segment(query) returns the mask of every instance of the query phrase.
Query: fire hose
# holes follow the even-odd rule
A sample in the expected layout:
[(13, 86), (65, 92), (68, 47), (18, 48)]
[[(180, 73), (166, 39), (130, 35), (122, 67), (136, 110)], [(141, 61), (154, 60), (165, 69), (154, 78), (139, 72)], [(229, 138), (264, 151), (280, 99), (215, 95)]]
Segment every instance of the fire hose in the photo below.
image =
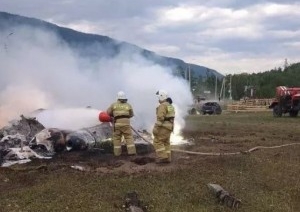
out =
[[(175, 152), (188, 153), (186, 154), (200, 155), (213, 156), (232, 155), (248, 154), (260, 149), (274, 149), (279, 148), (296, 145), (300, 145), (300, 142), (296, 142), (298, 143), (290, 143), (281, 145), (273, 146), (257, 146), (245, 151), (231, 152), (224, 153), (208, 152), (199, 152), (191, 151), (176, 149), (171, 149), (171, 151)], [(148, 143), (152, 144), (151, 142), (146, 139), (142, 136), (141, 136), (139, 132), (132, 127), (130, 128), (143, 140)], [(104, 120), (109, 121), (110, 121), (110, 117), (106, 114), (104, 113), (100, 113), (99, 115), (99, 119), (101, 122), (101, 116), (104, 116)]]
[[(215, 156), (231, 155), (248, 154), (252, 152), (256, 151), (260, 149), (274, 149), (279, 148), (296, 145), (300, 145), (299, 141), (297, 144), (297, 142), (295, 143), (290, 143), (281, 145), (273, 146), (257, 146), (245, 151), (221, 153), (209, 152), (199, 152), (191, 151), (176, 149), (171, 149), (171, 151), (176, 152), (186, 153), (189, 154), (198, 155)], [(144, 137), (139, 134), (139, 132), (132, 127), (130, 128), (142, 139), (146, 142), (152, 144), (149, 140), (145, 139)]]

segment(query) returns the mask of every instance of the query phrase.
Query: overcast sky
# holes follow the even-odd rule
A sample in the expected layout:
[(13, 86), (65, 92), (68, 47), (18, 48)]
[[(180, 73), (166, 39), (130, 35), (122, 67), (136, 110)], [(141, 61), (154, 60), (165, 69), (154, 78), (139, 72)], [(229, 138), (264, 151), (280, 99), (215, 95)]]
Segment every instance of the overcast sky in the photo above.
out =
[(80, 31), (109, 36), (115, 39), (135, 44), (164, 56), (168, 56), (182, 59), (187, 62), (205, 66), (216, 70), (223, 74), (265, 71), (277, 67), (283, 66), (285, 58), (291, 63), (300, 62), (300, 3), (296, 0), (213, 0), (91, 0), (53, 0), (49, 1), (33, 0), (0, 0), (0, 11), (37, 18)]

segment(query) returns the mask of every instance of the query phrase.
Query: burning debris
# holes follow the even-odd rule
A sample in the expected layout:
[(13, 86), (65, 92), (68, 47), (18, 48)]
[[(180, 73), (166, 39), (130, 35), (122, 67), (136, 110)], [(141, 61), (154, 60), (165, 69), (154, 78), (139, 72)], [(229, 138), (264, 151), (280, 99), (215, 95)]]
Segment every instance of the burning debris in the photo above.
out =
[[(111, 124), (107, 122), (103, 122), (93, 127), (85, 128), (73, 131), (74, 130), (66, 130), (55, 128), (46, 128), (34, 118), (28, 118), (22, 115), (21, 114), (21, 119), (13, 121), (10, 125), (0, 129), (0, 165), (5, 166), (9, 166), (16, 163), (25, 163), (30, 161), (30, 158), (51, 158), (56, 152), (71, 151), (81, 151), (95, 149), (99, 149), (104, 153), (113, 153), (112, 134), (112, 128)], [(144, 135), (149, 137), (148, 133), (144, 133), (134, 137), (136, 148), (138, 154), (146, 154), (154, 151), (153, 145), (143, 139)], [(122, 153), (126, 152), (126, 145), (122, 145)]]
[(14, 135), (8, 135), (3, 137), (0, 141), (1, 149), (13, 148), (14, 147), (18, 146), (22, 147), (25, 143), (25, 145), (27, 144), (28, 146), (28, 143), (26, 141), (26, 137), (23, 135), (18, 133)]
[(19, 120), (15, 120), (11, 122), (8, 126), (3, 127), (0, 131), (0, 164), (3, 166), (7, 166), (12, 165), (16, 163), (23, 163), (28, 162), (30, 157), (39, 157), (33, 150), (29, 148), (29, 142), (35, 135), (35, 134), (44, 129), (44, 126), (40, 123), (34, 118), (28, 118), (22, 115), (21, 115)]
[[(69, 133), (66, 138), (67, 149), (70, 150), (87, 150), (95, 148), (100, 148), (100, 149), (104, 147), (103, 143), (110, 142), (111, 144), (112, 131), (112, 127), (110, 123), (100, 123), (102, 124), (93, 127), (87, 128), (82, 129), (74, 132)], [(112, 143), (111, 145), (111, 153), (112, 151)], [(108, 146), (110, 145), (105, 145)]]
[(7, 167), (18, 163), (19, 164), (26, 163), (31, 161), (30, 158), (51, 159), (50, 158), (52, 157), (46, 157), (39, 154), (33, 150), (28, 146), (24, 146), (23, 148), (10, 148), (5, 151), (3, 151), (2, 162), (3, 162), (2, 165), (3, 167)]
[(221, 185), (215, 184), (210, 184), (212, 183), (208, 184), (209, 189), (214, 193), (217, 198), (219, 202), (229, 207), (237, 209), (240, 205), (242, 200), (238, 199), (231, 194), (220, 186)]
[(9, 125), (4, 127), (1, 129), (0, 130), (0, 136), (1, 142), (4, 137), (11, 137), (17, 135), (21, 135), (26, 138), (25, 139), (26, 141), (30, 141), (36, 134), (45, 128), (43, 125), (34, 118), (30, 117), (26, 117), (22, 115), (19, 117), (22, 119), (12, 121)]
[(50, 154), (54, 154), (54, 152), (58, 152), (63, 151), (66, 145), (66, 135), (71, 132), (67, 131), (63, 131), (59, 129), (54, 128), (50, 128), (48, 129), (44, 129), (35, 135), (33, 139), (29, 142), (29, 146), (33, 149), (38, 150), (44, 150), (44, 151), (49, 153)]

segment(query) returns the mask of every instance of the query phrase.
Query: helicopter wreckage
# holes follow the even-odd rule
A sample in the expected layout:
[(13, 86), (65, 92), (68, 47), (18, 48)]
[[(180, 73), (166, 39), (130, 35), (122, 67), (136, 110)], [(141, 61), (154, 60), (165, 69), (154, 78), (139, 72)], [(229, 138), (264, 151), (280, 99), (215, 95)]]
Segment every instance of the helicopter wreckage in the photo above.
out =
[[(20, 164), (29, 162), (32, 158), (49, 159), (53, 157), (55, 153), (69, 151), (87, 151), (95, 149), (99, 149), (102, 154), (113, 154), (112, 134), (113, 130), (112, 122), (107, 121), (103, 122), (99, 119), (99, 124), (95, 126), (76, 130), (67, 130), (56, 128), (46, 128), (34, 117), (27, 117), (21, 115), (19, 120), (14, 120), (8, 125), (0, 129), (0, 166), (5, 167), (18, 163)], [(134, 141), (138, 154), (146, 154), (154, 151), (153, 145), (147, 141), (152, 140), (151, 135), (144, 130), (142, 131), (137, 131), (133, 129), (134, 133)], [(126, 145), (122, 145), (123, 152), (126, 151)]]

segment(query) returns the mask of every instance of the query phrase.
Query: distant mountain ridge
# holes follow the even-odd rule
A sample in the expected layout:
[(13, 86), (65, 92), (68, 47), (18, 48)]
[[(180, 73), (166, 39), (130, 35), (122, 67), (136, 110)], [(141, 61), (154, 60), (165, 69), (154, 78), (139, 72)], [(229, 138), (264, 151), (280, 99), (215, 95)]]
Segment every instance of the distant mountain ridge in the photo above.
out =
[[(24, 26), (28, 26), (40, 29), (45, 29), (55, 33), (59, 37), (63, 40), (73, 49), (77, 50), (82, 55), (86, 57), (95, 58), (101, 58), (106, 57), (110, 58), (116, 56), (124, 47), (131, 50), (133, 52), (140, 52), (142, 56), (151, 61), (160, 65), (165, 66), (171, 67), (174, 72), (181, 72), (182, 76), (184, 70), (190, 69), (193, 76), (200, 76), (204, 77), (208, 74), (217, 76), (219, 78), (223, 77), (223, 75), (216, 71), (206, 67), (193, 64), (189, 64), (180, 59), (162, 56), (156, 54), (156, 53), (126, 42), (118, 41), (107, 36), (85, 33), (73, 30), (68, 28), (62, 27), (56, 25), (39, 19), (26, 17), (12, 14), (5, 12), (0, 12), (0, 30), (7, 29), (10, 27)], [(99, 51), (95, 51), (94, 49), (88, 48), (88, 46), (97, 44)]]

